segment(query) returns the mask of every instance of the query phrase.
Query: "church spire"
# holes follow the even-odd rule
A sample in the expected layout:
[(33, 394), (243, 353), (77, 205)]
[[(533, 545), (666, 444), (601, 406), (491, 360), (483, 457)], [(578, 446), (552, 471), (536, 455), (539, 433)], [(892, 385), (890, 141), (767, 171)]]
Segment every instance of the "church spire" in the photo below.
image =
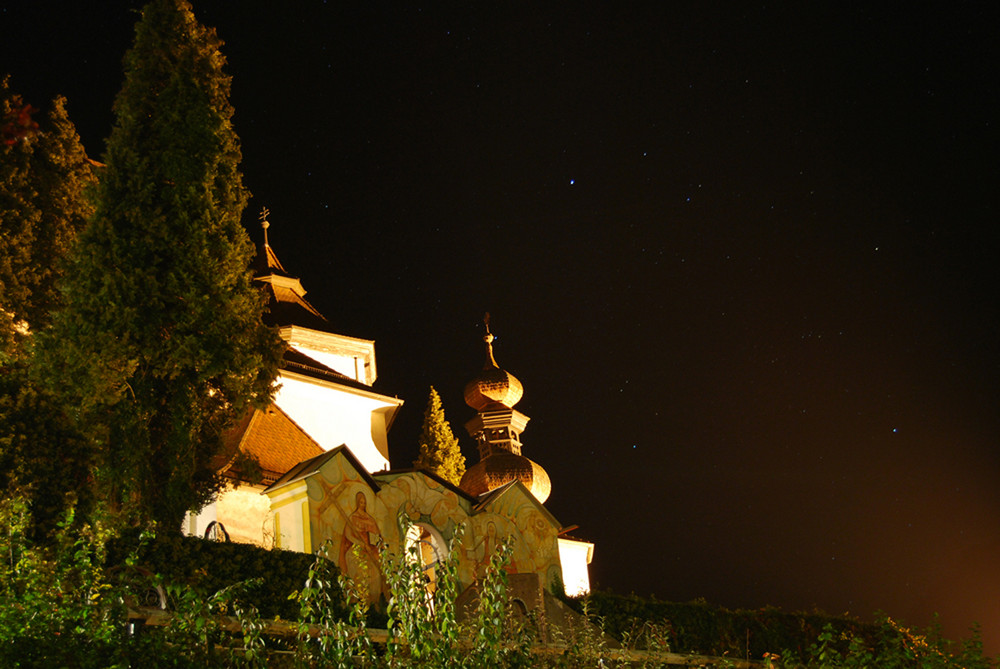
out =
[(265, 319), (268, 323), (284, 326), (291, 325), (298, 325), (324, 331), (328, 326), (325, 318), (304, 298), (306, 292), (299, 278), (293, 276), (287, 272), (269, 244), (268, 231), (270, 224), (268, 219), (270, 211), (264, 206), (259, 216), (259, 220), (264, 233), (264, 243), (258, 246), (257, 254), (251, 266), (254, 280), (266, 285), (269, 306)]
[(483, 321), (485, 326), (486, 332), (483, 338), (484, 342), (486, 345), (487, 359), (483, 369), (498, 368), (497, 364), (494, 357), (492, 343), (494, 341), (494, 337), (490, 330), (490, 316), (489, 312), (486, 312)]
[(520, 437), (529, 419), (525, 415), (513, 408), (523, 395), (523, 386), (517, 378), (497, 365), (493, 352), (494, 337), (489, 328), (489, 313), (483, 318), (487, 333), (483, 338), (486, 348), (486, 362), (481, 372), (466, 385), (464, 395), (466, 403), (478, 414), (464, 426), (477, 443), (481, 461), (467, 470), (461, 481), (460, 487), (473, 496), (478, 496), (519, 479), (540, 502), (545, 502), (551, 491), (550, 479), (542, 467), (521, 454), (522, 447)]
[[(253, 269), (255, 274), (255, 278), (260, 279), (270, 276), (277, 276), (291, 278), (268, 243), (268, 229), (270, 225), (268, 218), (270, 211), (265, 207), (263, 207), (259, 216), (264, 235), (264, 243), (259, 249), (257, 257), (254, 262)], [(305, 290), (300, 293), (304, 295)]]

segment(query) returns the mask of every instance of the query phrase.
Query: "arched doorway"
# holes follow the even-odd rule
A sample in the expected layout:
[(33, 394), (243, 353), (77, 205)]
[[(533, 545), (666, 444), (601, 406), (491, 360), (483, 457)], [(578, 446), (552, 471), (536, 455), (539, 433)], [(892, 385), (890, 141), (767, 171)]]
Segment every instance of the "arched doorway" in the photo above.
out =
[(413, 556), (418, 560), (428, 593), (432, 595), (436, 588), (436, 569), (438, 564), (444, 560), (447, 554), (447, 549), (443, 538), (435, 528), (425, 523), (415, 523), (408, 529), (406, 536), (407, 556)]

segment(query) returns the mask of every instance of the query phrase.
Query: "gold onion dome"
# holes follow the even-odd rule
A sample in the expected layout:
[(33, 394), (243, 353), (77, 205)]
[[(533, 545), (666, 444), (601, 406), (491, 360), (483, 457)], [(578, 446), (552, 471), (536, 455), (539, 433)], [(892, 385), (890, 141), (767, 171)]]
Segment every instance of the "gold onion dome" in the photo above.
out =
[(498, 366), (493, 355), (492, 343), (494, 338), (489, 329), (489, 314), (485, 316), (486, 334), (483, 339), (486, 346), (486, 362), (481, 372), (465, 386), (464, 397), (467, 404), (478, 412), (478, 416), (465, 425), (467, 429), (479, 444), (480, 462), (466, 470), (459, 487), (474, 498), (519, 480), (539, 502), (544, 502), (551, 494), (551, 483), (548, 475), (542, 467), (521, 454), (520, 434), (528, 418), (513, 408), (522, 397), (524, 388), (518, 379)]
[(460, 488), (475, 497), (505, 485), (519, 479), (540, 503), (544, 503), (551, 492), (551, 483), (548, 475), (542, 467), (526, 457), (507, 452), (500, 452), (492, 455), (468, 469), (461, 479)]
[(512, 408), (523, 396), (523, 387), (520, 381), (510, 373), (500, 368), (495, 361), (492, 348), (493, 335), (488, 332), (484, 337), (487, 350), (487, 359), (482, 371), (464, 387), (464, 398), (468, 406), (477, 411), (481, 411), (501, 407)]

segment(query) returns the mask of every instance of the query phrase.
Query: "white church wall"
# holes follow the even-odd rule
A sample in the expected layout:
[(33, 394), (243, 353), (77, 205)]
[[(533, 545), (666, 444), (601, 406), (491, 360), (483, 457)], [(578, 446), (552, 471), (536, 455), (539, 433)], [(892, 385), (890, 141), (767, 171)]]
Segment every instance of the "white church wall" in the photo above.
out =
[(370, 385), (367, 379), (364, 359), (357, 356), (320, 351), (297, 345), (293, 342), (292, 347), (328, 367), (356, 381)]
[(280, 329), (280, 335), (293, 348), (334, 370), (370, 387), (377, 378), (375, 362), (374, 342), (310, 329), (297, 326), (287, 326)]
[(271, 533), (270, 502), (267, 496), (262, 494), (263, 486), (242, 485), (236, 488), (227, 489), (220, 493), (215, 502), (217, 520), (224, 526), (232, 541), (242, 543), (251, 543), (268, 548), (272, 540)]
[(281, 386), (275, 396), (275, 403), (324, 449), (329, 450), (345, 443), (369, 472), (381, 471), (389, 466), (387, 455), (387, 437), (385, 433), (385, 419), (375, 420), (372, 413), (394, 405), (376, 399), (354, 394), (346, 390), (339, 391), (329, 385), (315, 382), (305, 377), (296, 377), (285, 373), (280, 378)]
[(188, 512), (185, 516), (182, 526), (182, 532), (187, 535), (204, 537), (209, 524), (217, 519), (217, 509), (216, 504), (214, 501), (201, 509), (198, 513)]
[(560, 537), (558, 541), (559, 555), (562, 568), (562, 578), (566, 595), (570, 597), (579, 596), (590, 592), (589, 570), (588, 565), (592, 560), (594, 544), (587, 542)]

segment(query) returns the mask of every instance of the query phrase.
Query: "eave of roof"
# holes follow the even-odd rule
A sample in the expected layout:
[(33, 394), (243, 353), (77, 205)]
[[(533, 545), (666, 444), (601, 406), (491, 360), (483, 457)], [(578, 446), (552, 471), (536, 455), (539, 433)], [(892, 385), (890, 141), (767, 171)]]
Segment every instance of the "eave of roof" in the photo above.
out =
[(299, 481), (319, 472), (325, 464), (335, 457), (342, 455), (347, 459), (373, 491), (377, 492), (380, 487), (379, 483), (373, 478), (345, 444), (342, 445), (300, 463), (291, 469), (264, 490), (263, 493), (268, 493), (285, 486)]
[(392, 469), (385, 471), (377, 472), (372, 476), (377, 480), (381, 480), (382, 477), (416, 473), (421, 474), (431, 479), (460, 496), (464, 498), (474, 505), (478, 500), (463, 490), (434, 473), (422, 468), (404, 468), (402, 469)]
[(500, 487), (481, 495), (474, 508), (475, 512), (480, 512), (486, 510), (502, 497), (509, 493), (514, 487), (519, 487), (526, 497), (535, 505), (558, 531), (562, 526), (559, 522), (552, 514), (530, 491), (520, 480), (514, 480)]

